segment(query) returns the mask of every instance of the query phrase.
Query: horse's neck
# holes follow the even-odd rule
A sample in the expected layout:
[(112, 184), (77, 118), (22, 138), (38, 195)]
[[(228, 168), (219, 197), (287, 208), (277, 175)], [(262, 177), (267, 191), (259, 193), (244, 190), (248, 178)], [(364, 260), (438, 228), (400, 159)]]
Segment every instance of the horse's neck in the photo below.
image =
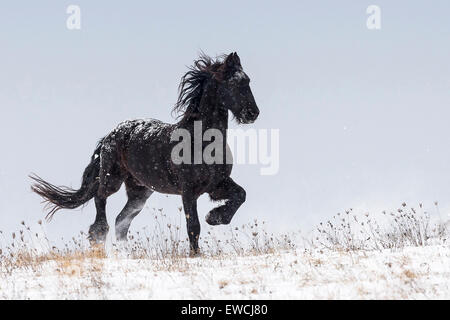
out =
[(222, 132), (224, 139), (226, 139), (226, 132), (228, 128), (228, 110), (224, 109), (214, 106), (209, 106), (200, 109), (208, 111), (201, 113), (197, 113), (194, 115), (189, 115), (181, 120), (178, 124), (178, 127), (186, 129), (193, 132), (196, 121), (200, 121), (203, 133), (209, 129), (216, 129)]
[(217, 109), (216, 113), (214, 111), (202, 116), (202, 122), (203, 130), (214, 129), (220, 130), (225, 134), (228, 127), (228, 111), (226, 110)]

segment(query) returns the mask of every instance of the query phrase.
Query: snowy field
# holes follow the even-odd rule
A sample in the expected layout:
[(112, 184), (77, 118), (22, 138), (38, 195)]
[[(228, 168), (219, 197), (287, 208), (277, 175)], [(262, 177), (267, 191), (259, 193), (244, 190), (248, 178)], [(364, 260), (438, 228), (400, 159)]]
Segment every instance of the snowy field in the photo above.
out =
[(37, 267), (17, 269), (8, 275), (2, 274), (0, 280), (0, 298), (5, 299), (432, 299), (450, 299), (450, 248), (446, 246), (429, 246), (377, 252), (347, 252), (295, 250), (263, 255), (236, 256), (228, 255), (211, 258), (181, 258), (167, 265), (147, 259), (102, 258), (64, 259), (60, 261), (47, 261)]
[(23, 222), (19, 231), (8, 240), (5, 234), (0, 232), (0, 299), (450, 299), (450, 252), (449, 223), (439, 218), (434, 220), (420, 205), (418, 209), (410, 208), (404, 203), (399, 209), (372, 217), (367, 213), (355, 214), (351, 209), (337, 214), (307, 234), (296, 233), (275, 235), (266, 231), (264, 222), (255, 221), (239, 227), (233, 226), (221, 234), (205, 230), (200, 240), (202, 255), (195, 258), (188, 258), (188, 242), (179, 226), (168, 221), (164, 213), (155, 214), (155, 228), (130, 234), (127, 244), (110, 242), (103, 246), (92, 248), (86, 240), (86, 234), (81, 233), (61, 248), (51, 243), (44, 232), (35, 232)]

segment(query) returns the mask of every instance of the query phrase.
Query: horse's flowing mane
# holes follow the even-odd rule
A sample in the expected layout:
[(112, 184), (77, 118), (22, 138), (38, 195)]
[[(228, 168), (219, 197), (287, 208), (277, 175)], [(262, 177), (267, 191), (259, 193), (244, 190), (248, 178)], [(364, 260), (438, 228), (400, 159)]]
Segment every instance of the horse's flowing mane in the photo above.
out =
[(193, 65), (187, 68), (189, 69), (181, 79), (178, 90), (179, 94), (178, 99), (171, 112), (179, 115), (177, 117), (182, 117), (197, 112), (200, 102), (204, 87), (208, 79), (214, 76), (218, 79), (222, 79), (224, 59), (225, 59), (227, 55), (223, 55), (216, 58), (212, 58), (201, 52), (198, 59), (194, 61)]

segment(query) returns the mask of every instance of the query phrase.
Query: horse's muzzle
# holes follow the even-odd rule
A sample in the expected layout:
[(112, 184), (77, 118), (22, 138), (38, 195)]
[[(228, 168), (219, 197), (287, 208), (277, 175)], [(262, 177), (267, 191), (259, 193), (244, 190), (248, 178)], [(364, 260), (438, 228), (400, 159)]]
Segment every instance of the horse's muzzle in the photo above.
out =
[(259, 110), (257, 109), (253, 110), (251, 109), (249, 110), (245, 110), (247, 111), (243, 112), (241, 117), (243, 121), (242, 122), (246, 124), (250, 124), (254, 122), (255, 122), (259, 115)]

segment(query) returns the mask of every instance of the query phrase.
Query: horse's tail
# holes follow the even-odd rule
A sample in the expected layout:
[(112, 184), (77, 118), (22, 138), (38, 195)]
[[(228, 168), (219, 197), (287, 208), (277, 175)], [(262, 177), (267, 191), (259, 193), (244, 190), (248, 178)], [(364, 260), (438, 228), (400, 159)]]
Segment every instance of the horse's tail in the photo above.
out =
[(45, 181), (38, 176), (33, 174), (29, 176), (34, 182), (31, 187), (32, 190), (43, 198), (48, 212), (46, 218), (50, 220), (54, 214), (61, 209), (73, 209), (85, 204), (94, 197), (98, 189), (99, 184), (100, 158), (100, 150), (102, 145), (103, 139), (99, 141), (99, 142), (89, 164), (86, 168), (83, 174), (81, 187), (77, 190), (62, 186), (55, 186)]

